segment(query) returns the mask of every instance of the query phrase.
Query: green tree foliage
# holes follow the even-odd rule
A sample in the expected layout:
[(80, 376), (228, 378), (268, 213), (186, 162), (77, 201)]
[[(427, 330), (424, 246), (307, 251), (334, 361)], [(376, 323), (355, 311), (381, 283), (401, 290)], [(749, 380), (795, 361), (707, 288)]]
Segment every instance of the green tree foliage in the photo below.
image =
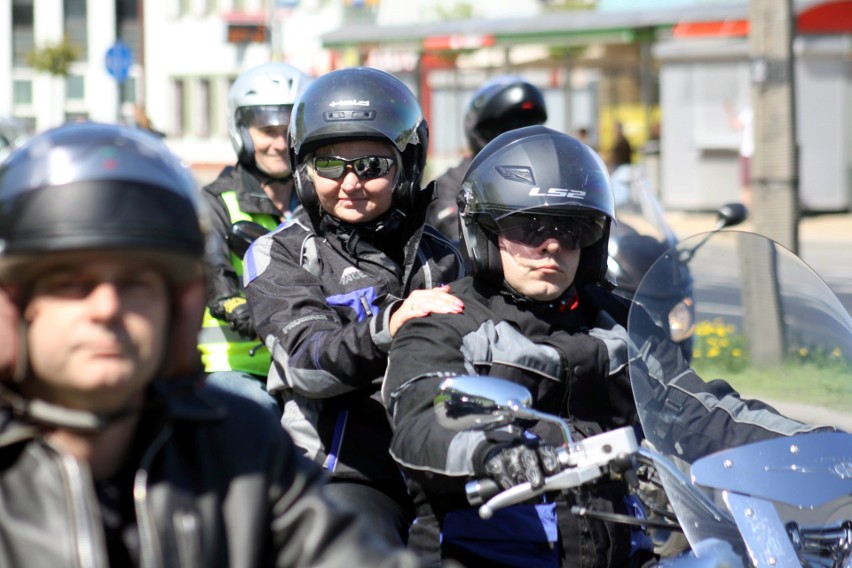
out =
[(80, 57), (81, 51), (78, 46), (69, 41), (67, 38), (63, 38), (60, 42), (47, 42), (40, 47), (29, 53), (27, 57), (27, 63), (37, 71), (47, 73), (56, 76), (68, 77), (70, 70), (70, 65)]

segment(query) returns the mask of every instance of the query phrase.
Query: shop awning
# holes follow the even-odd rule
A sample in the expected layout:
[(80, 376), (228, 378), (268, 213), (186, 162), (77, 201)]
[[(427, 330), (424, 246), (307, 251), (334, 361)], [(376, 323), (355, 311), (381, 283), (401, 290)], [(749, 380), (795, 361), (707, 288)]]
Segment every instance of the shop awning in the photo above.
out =
[[(322, 36), (323, 46), (330, 49), (342, 49), (354, 47), (393, 47), (432, 51), (469, 49), (494, 45), (539, 44), (579, 45), (597, 43), (625, 43), (653, 39), (661, 30), (682, 37), (733, 36), (748, 35), (749, 2), (664, 9), (616, 12), (574, 11), (552, 12), (527, 18), (483, 19), (460, 20), (412, 25), (378, 26), (374, 24), (348, 24)], [(852, 0), (811, 1), (795, 2), (798, 33), (852, 33)]]

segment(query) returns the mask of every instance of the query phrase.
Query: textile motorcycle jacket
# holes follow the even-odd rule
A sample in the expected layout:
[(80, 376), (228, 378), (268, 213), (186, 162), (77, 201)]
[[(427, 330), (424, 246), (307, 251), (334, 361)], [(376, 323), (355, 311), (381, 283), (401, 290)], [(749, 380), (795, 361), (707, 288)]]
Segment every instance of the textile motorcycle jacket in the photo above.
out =
[[(467, 278), (453, 285), (453, 292), (465, 302), (463, 315), (435, 315), (406, 323), (395, 336), (382, 394), (394, 428), (391, 453), (404, 472), (417, 509), (418, 520), (413, 524), (408, 545), (434, 565), (447, 556), (471, 565), (489, 562), (522, 566), (627, 566), (628, 560), (641, 558), (631, 546), (631, 531), (624, 526), (571, 516), (572, 496), (553, 502), (517, 505), (498, 512), (493, 519), (483, 522), (465, 500), (464, 483), (477, 476), (477, 466), (495, 445), (494, 434), (477, 431), (453, 432), (438, 425), (432, 407), (438, 385), (447, 377), (461, 375), (490, 375), (520, 383), (532, 392), (535, 409), (567, 417), (577, 440), (617, 427), (638, 424), (628, 373), (628, 339), (624, 325), (629, 304), (598, 286), (587, 286), (577, 295), (566, 294), (561, 301), (548, 304), (524, 300), (489, 284)], [(708, 453), (730, 442), (797, 433), (803, 425), (780, 417), (755, 401), (742, 401), (717, 381), (707, 385), (686, 367), (669, 402), (682, 405), (686, 420), (677, 427), (693, 430), (694, 451)], [(608, 512), (627, 513), (625, 488), (616, 483), (598, 483), (578, 497), (581, 505)], [(561, 435), (538, 424), (528, 430), (549, 444), (562, 444)], [(661, 341), (658, 356), (680, 355), (674, 343), (667, 352)]]
[[(388, 454), (391, 432), (379, 393), (391, 340), (388, 330), (390, 314), (395, 304), (416, 289), (427, 289), (452, 281), (460, 275), (462, 261), (456, 249), (431, 226), (372, 233), (324, 216), (316, 233), (307, 214), (299, 214), (290, 223), (256, 241), (245, 258), (246, 292), (256, 329), (273, 355), (267, 383), (268, 392), (282, 396), (285, 402), (282, 422), (300, 448), (335, 477), (368, 481), (392, 495), (405, 491), (398, 468)], [(392, 258), (382, 250), (398, 251), (398, 258)]]
[[(417, 565), (416, 559), (388, 549), (365, 529), (364, 522), (338, 510), (321, 495), (321, 470), (300, 456), (287, 435), (268, 413), (258, 411), (252, 402), (194, 382), (158, 384), (149, 399), (153, 401), (140, 423), (119, 501), (126, 501), (132, 530), (122, 532), (132, 565), (148, 567), (193, 567), (328, 566)], [(6, 406), (0, 412), (0, 566), (105, 567), (115, 558), (107, 554), (107, 514), (87, 465), (51, 445), (36, 428), (13, 417)]]

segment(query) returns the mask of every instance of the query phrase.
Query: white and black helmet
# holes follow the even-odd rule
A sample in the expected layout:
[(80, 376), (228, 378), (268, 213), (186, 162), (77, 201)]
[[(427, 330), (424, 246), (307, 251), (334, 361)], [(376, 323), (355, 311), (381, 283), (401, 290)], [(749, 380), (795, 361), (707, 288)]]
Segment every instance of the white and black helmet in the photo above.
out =
[(271, 62), (254, 67), (241, 74), (234, 82), (229, 93), (227, 122), (229, 137), (240, 162), (247, 165), (254, 164), (254, 147), (248, 131), (249, 126), (263, 127), (288, 124), (293, 106), (298, 98), (312, 80), (310, 76), (287, 63)]
[(500, 281), (504, 277), (496, 236), (509, 217), (519, 214), (540, 215), (564, 219), (566, 231), (574, 233), (582, 254), (575, 281), (577, 285), (604, 281), (607, 267), (607, 244), (610, 226), (615, 217), (613, 193), (606, 165), (592, 149), (575, 138), (543, 126), (529, 126), (510, 131), (498, 136), (484, 147), (471, 163), (463, 181), (458, 198), (461, 230), (461, 248), (472, 263), (474, 273)]
[(289, 153), (299, 199), (310, 214), (320, 210), (316, 191), (305, 166), (306, 157), (318, 148), (336, 142), (348, 140), (373, 139), (391, 143), (400, 153), (402, 162), (394, 189), (394, 206), (405, 213), (411, 210), (418, 191), (426, 160), (428, 141), (428, 126), (416, 97), (404, 83), (389, 73), (374, 68), (354, 67), (332, 71), (314, 80), (294, 107), (289, 130)]

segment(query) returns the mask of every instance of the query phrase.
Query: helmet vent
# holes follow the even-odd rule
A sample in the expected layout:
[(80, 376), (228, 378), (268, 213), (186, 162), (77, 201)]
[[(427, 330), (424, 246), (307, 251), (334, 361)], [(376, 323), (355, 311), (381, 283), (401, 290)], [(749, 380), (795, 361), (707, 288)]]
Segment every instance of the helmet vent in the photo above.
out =
[(506, 180), (520, 182), (533, 185), (535, 182), (533, 173), (530, 167), (522, 166), (497, 166), (496, 169), (499, 174)]
[(373, 110), (366, 111), (362, 110), (352, 110), (350, 111), (329, 111), (325, 113), (325, 118), (327, 121), (350, 120), (375, 120), (377, 111)]

